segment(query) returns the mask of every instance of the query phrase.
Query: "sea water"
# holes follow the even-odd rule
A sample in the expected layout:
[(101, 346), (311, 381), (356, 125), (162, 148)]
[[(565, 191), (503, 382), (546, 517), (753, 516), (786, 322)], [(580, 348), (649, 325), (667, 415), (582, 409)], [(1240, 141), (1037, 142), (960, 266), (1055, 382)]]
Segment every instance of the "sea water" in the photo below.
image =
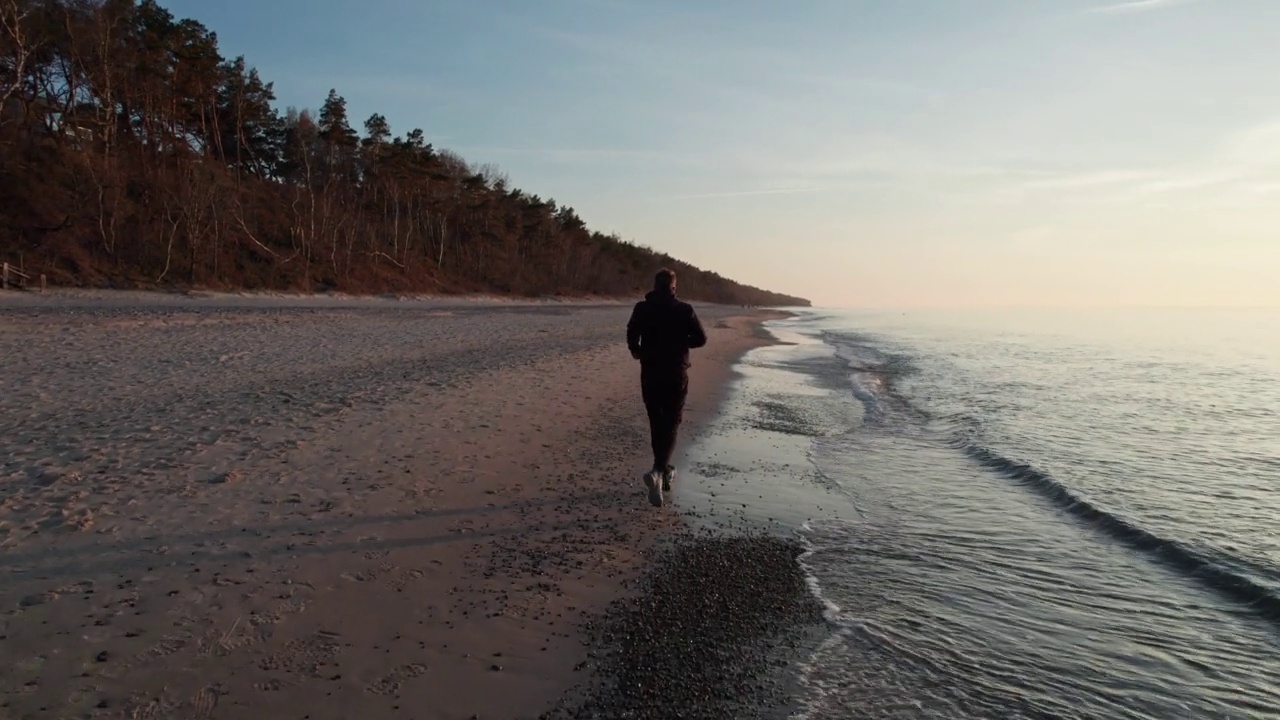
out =
[(1280, 718), (1280, 310), (804, 312), (768, 326), (782, 343), (749, 353), (719, 420), (690, 450), (677, 502), (704, 516), (759, 523), (800, 537), (809, 549), (802, 561), (828, 611), (829, 632), (799, 668), (798, 718)]

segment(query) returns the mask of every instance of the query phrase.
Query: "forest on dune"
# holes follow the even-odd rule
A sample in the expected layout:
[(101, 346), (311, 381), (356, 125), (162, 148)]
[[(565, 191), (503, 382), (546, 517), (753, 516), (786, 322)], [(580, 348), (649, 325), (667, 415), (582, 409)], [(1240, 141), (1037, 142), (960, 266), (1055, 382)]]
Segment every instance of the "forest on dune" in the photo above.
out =
[(179, 19), (152, 0), (0, 0), (0, 259), (47, 276), (52, 284), (100, 287), (260, 289), (304, 291), (465, 293), (486, 292), (520, 295), (621, 296), (647, 289), (653, 272), (662, 265), (676, 270), (684, 297), (711, 302), (759, 305), (809, 305), (808, 301), (741, 284), (639, 245), (589, 229), (570, 206), (515, 188), (504, 174), (490, 166), (475, 167), (454, 153), (433, 147), (421, 129), (395, 136), (385, 117), (376, 113), (354, 127), (342, 95), (332, 90), (317, 112), (276, 109), (273, 88), (242, 58), (222, 58), (215, 33), (196, 20)]

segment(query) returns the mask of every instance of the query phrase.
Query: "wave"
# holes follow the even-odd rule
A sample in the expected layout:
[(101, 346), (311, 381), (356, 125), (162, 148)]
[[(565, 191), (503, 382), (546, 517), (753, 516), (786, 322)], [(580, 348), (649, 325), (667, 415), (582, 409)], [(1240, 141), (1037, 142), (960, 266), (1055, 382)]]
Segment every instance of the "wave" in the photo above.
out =
[(1007, 458), (989, 449), (958, 437), (952, 444), (985, 467), (1000, 474), (1018, 481), (1031, 488), (1070, 514), (1134, 549), (1145, 553), (1231, 599), (1243, 604), (1259, 615), (1273, 622), (1280, 622), (1280, 597), (1272, 590), (1247, 577), (1222, 566), (1182, 543), (1160, 536), (1095, 506), (1050, 476), (1030, 466)]
[(806, 584), (811, 594), (821, 605), (824, 609), (824, 616), (829, 623), (839, 624), (843, 621), (842, 609), (824, 594), (816, 574), (807, 561), (815, 554), (824, 549), (816, 545), (812, 538), (814, 529), (811, 521), (805, 521), (798, 529), (796, 537), (799, 539), (802, 549), (797, 561), (805, 575)]
[(797, 709), (788, 716), (788, 720), (812, 720), (820, 716), (822, 704), (832, 691), (818, 677), (826, 664), (832, 662), (831, 653), (837, 651), (851, 631), (851, 619), (845, 616), (843, 609), (826, 596), (815, 571), (809, 562), (813, 555), (825, 549), (815, 544), (813, 539), (814, 529), (811, 521), (806, 521), (798, 529), (796, 535), (804, 551), (796, 559), (804, 575), (809, 593), (823, 606), (823, 614), (831, 633), (810, 652), (808, 657), (797, 664), (796, 679), (805, 690), (804, 697), (799, 698)]
[(843, 361), (852, 389), (853, 396), (864, 408), (864, 423), (899, 431), (908, 431), (928, 421), (930, 414), (908, 401), (895, 387), (901, 379), (916, 374), (918, 369), (908, 355), (877, 346), (877, 341), (873, 336), (842, 332), (823, 332), (822, 340), (834, 348), (836, 357)]
[[(1050, 476), (1030, 466), (1010, 459), (974, 441), (977, 421), (965, 412), (936, 418), (955, 432), (950, 443), (986, 468), (1024, 484), (1071, 515), (1131, 548), (1144, 553), (1273, 622), (1280, 623), (1280, 597), (1275, 590), (1252, 579), (1246, 572), (1229, 566), (1250, 564), (1235, 557), (1215, 558), (1185, 544), (1159, 535), (1096, 506)], [(823, 340), (834, 347), (853, 375), (853, 395), (865, 406), (867, 422), (899, 432), (911, 426), (927, 424), (936, 419), (896, 390), (897, 381), (919, 371), (911, 357), (888, 350), (878, 338), (868, 334), (845, 332), (823, 332)]]

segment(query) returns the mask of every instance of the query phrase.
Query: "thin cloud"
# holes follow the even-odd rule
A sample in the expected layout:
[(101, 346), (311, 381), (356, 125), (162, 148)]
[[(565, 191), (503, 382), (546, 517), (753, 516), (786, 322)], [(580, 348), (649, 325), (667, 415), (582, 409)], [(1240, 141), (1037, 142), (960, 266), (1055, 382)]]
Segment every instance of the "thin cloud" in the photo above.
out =
[(1124, 184), (1142, 180), (1154, 180), (1159, 177), (1156, 173), (1136, 170), (1103, 170), (1099, 171), (1061, 175), (1030, 181), (1023, 184), (1023, 188), (1038, 190), (1060, 190), (1083, 189)]
[(1280, 193), (1280, 182), (1258, 182), (1246, 185), (1242, 189), (1246, 192), (1256, 195), (1268, 195)]
[(1229, 185), (1238, 181), (1245, 177), (1244, 173), (1237, 171), (1212, 170), (1203, 172), (1194, 172), (1170, 175), (1161, 179), (1140, 185), (1134, 190), (1141, 194), (1155, 194), (1169, 192), (1204, 190), (1211, 188)]
[(767, 195), (794, 194), (820, 192), (826, 189), (821, 187), (802, 187), (798, 188), (780, 188), (740, 191), (715, 192), (668, 196), (660, 199), (667, 200), (682, 200), (726, 198)]
[(1152, 11), (1196, 2), (1199, 0), (1131, 0), (1133, 1), (1090, 8), (1086, 12), (1097, 14), (1128, 14)]
[(601, 10), (614, 11), (634, 12), (644, 8), (643, 6), (628, 2), (623, 2), (616, 0), (564, 0), (565, 4), (570, 5), (574, 5)]
[(496, 146), (465, 146), (467, 152), (513, 155), (530, 155), (548, 158), (610, 158), (619, 157), (646, 158), (658, 155), (656, 152), (630, 149), (610, 148), (539, 148)]
[(1161, 207), (1168, 203), (1163, 198), (1175, 198), (1182, 204), (1193, 202), (1203, 205), (1216, 199), (1266, 194), (1256, 189), (1275, 179), (1250, 168), (1229, 164), (1211, 162), (1195, 166), (1154, 168), (1146, 170), (1107, 169), (1090, 172), (1059, 174), (996, 189), (990, 196), (999, 201), (1022, 202), (1034, 195), (1050, 195), (1064, 202), (1083, 202), (1098, 205), (1113, 205), (1121, 203), (1138, 203), (1140, 207)]
[(1273, 119), (1254, 125), (1245, 127), (1229, 134), (1221, 143), (1220, 155), (1224, 161), (1237, 165), (1266, 167), (1273, 168), (1280, 163), (1280, 120)]
[(789, 58), (781, 56), (755, 75), (792, 87), (797, 86), (827, 93), (836, 93), (844, 95), (873, 94), (878, 96), (933, 103), (945, 99), (946, 93), (940, 90), (884, 76), (864, 74), (848, 75), (823, 71), (815, 71), (810, 64), (790, 63), (792, 67), (786, 68)]
[(598, 148), (544, 147), (474, 146), (467, 145), (456, 149), (466, 157), (513, 158), (526, 158), (559, 165), (609, 165), (681, 167), (700, 167), (703, 163), (702, 159), (693, 155), (657, 150), (646, 150), (602, 147)]

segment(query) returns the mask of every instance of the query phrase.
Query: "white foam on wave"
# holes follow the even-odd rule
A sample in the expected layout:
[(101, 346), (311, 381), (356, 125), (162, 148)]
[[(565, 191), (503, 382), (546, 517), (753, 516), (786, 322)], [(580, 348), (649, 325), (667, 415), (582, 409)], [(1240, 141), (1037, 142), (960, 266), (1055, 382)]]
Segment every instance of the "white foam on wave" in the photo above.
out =
[(843, 620), (842, 610), (839, 606), (825, 596), (817, 577), (806, 561), (822, 549), (813, 543), (811, 537), (813, 530), (811, 521), (807, 521), (800, 526), (798, 531), (801, 543), (805, 550), (798, 558), (798, 562), (805, 575), (806, 583), (811, 593), (823, 606), (825, 619), (834, 624), (838, 624)]
[(816, 720), (822, 710), (824, 700), (835, 691), (816, 677), (816, 672), (822, 661), (832, 649), (844, 643), (846, 635), (851, 631), (847, 628), (839, 628), (813, 651), (809, 659), (799, 663), (798, 680), (806, 695), (799, 700), (799, 707), (789, 715), (789, 720)]
[(852, 392), (855, 398), (864, 405), (865, 419), (869, 422), (876, 422), (883, 419), (883, 408), (884, 382), (881, 376), (856, 371), (851, 377)]
[(858, 622), (845, 614), (841, 607), (827, 597), (813, 569), (807, 561), (815, 554), (826, 549), (813, 542), (814, 529), (810, 520), (800, 526), (797, 533), (804, 550), (798, 558), (809, 591), (821, 604), (824, 610), (824, 618), (832, 627), (832, 633), (819, 644), (808, 657), (797, 664), (797, 680), (805, 692), (798, 702), (799, 708), (789, 716), (789, 720), (816, 720), (822, 710), (824, 700), (836, 690), (819, 679), (818, 671), (829, 657), (833, 649), (845, 643), (848, 636), (856, 629)]
[(882, 418), (888, 390), (884, 368), (884, 360), (879, 354), (869, 348), (859, 347), (827, 337), (827, 341), (834, 349), (835, 355), (846, 363), (850, 371), (850, 379), (854, 397), (863, 404), (867, 421), (874, 422)]
[(863, 345), (855, 345), (851, 339), (838, 336), (827, 335), (825, 340), (836, 348), (836, 355), (845, 361), (852, 370), (881, 370), (885, 361), (884, 356), (873, 348)]
[(835, 354), (849, 366), (848, 379), (853, 397), (862, 405), (864, 424), (897, 433), (914, 434), (920, 432), (927, 417), (896, 392), (893, 386), (895, 377), (910, 365), (904, 363), (903, 359), (887, 356), (875, 347), (859, 344), (860, 340), (828, 334), (824, 338), (835, 350)]

